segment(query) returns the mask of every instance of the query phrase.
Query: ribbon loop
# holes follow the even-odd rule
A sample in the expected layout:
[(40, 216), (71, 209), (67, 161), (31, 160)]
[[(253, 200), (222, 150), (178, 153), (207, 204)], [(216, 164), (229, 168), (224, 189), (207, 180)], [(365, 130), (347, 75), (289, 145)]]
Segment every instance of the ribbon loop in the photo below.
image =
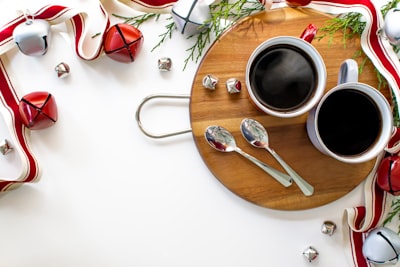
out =
[[(42, 19), (47, 21), (51, 24), (57, 24), (69, 21), (72, 26), (72, 30), (74, 34), (76, 55), (85, 60), (91, 60), (95, 59), (101, 54), (102, 48), (102, 38), (109, 25), (109, 17), (100, 3), (99, 10), (101, 22), (93, 25), (99, 25), (100, 36), (95, 40), (86, 36), (88, 32), (85, 27), (86, 25), (87, 14), (76, 9), (58, 5), (47, 5), (31, 15), (26, 12), (0, 28), (0, 56), (6, 53), (16, 45), (13, 39), (13, 31), (20, 23), (26, 23), (27, 19)], [(0, 58), (0, 113), (3, 117), (10, 132), (13, 143), (13, 146), (22, 162), (22, 169), (18, 177), (10, 178), (0, 177), (0, 192), (9, 190), (15, 188), (24, 183), (33, 182), (37, 181), (40, 177), (40, 169), (36, 158), (32, 152), (29, 145), (29, 129), (23, 125), (19, 112), (19, 98), (11, 83), (5, 67), (5, 61)], [(85, 50), (84, 47), (89, 48)]]

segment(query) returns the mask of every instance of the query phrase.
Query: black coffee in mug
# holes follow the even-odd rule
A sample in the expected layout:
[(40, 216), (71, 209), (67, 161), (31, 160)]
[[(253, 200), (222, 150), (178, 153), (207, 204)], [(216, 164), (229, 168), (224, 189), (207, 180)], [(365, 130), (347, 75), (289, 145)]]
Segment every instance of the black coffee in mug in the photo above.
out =
[(360, 91), (349, 89), (344, 89), (335, 92), (328, 96), (320, 109), (317, 120), (317, 125), (320, 137), (327, 148), (333, 152), (345, 156), (357, 155), (366, 151), (377, 141), (382, 125), (382, 119), (378, 108), (374, 102), (367, 95)]
[(312, 60), (303, 50), (291, 45), (279, 44), (268, 48), (257, 56), (252, 63), (250, 70), (250, 81), (255, 97), (264, 105), (272, 109), (283, 111), (288, 111), (293, 110), (301, 106), (311, 98), (317, 85), (318, 76)]

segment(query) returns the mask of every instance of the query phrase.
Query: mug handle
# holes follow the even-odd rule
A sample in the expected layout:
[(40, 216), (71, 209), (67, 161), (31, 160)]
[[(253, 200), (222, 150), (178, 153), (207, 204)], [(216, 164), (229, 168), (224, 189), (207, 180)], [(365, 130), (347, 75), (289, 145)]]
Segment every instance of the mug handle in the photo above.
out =
[(352, 82), (358, 82), (358, 74), (359, 76), (358, 67), (358, 63), (353, 59), (345, 59), (347, 60), (343, 61), (341, 65), (339, 70), (338, 81), (338, 85), (340, 84)]
[(317, 26), (313, 24), (309, 24), (305, 29), (301, 35), (300, 34), (300, 38), (307, 42), (311, 43), (312, 41), (315, 37), (318, 30)]

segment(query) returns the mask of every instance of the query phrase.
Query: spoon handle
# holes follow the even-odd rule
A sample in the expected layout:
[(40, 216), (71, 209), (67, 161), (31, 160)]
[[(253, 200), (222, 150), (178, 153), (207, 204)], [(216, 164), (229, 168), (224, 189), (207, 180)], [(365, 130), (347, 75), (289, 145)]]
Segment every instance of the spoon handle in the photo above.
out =
[(314, 192), (314, 187), (307, 182), (288, 165), (274, 150), (268, 147), (266, 149), (280, 164), (287, 172), (292, 178), (293, 180), (298, 186), (303, 193), (307, 196), (311, 196)]
[(292, 183), (292, 178), (289, 176), (269, 166), (263, 162), (252, 156), (241, 150), (240, 148), (236, 147), (235, 151), (252, 162), (256, 165), (262, 169), (279, 182), (284, 186), (287, 187), (291, 185)]

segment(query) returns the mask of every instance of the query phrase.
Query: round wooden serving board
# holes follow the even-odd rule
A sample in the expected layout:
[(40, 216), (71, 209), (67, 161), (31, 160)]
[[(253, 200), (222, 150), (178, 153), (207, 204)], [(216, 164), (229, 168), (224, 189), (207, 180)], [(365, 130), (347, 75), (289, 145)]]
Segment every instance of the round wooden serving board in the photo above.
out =
[[(281, 210), (300, 210), (318, 207), (336, 200), (347, 194), (363, 181), (374, 166), (375, 160), (360, 164), (345, 164), (324, 155), (315, 149), (308, 138), (305, 126), (307, 114), (292, 119), (282, 119), (263, 114), (249, 101), (245, 80), (245, 68), (252, 51), (262, 42), (272, 37), (282, 35), (299, 36), (310, 22), (321, 28), (331, 17), (327, 15), (308, 9), (283, 8), (263, 12), (240, 21), (212, 45), (201, 63), (193, 81), (190, 104), (191, 127), (196, 145), (206, 165), (219, 181), (237, 195), (251, 202), (264, 207)], [(247, 117), (260, 121), (268, 131), (271, 147), (304, 178), (315, 187), (315, 194), (309, 197), (304, 196), (295, 183), (286, 189), (256, 166), (235, 152), (223, 153), (212, 149), (205, 140), (204, 133), (208, 125), (219, 125), (225, 127), (235, 136), (237, 144), (241, 149), (277, 169), (284, 171), (266, 150), (254, 148), (244, 140), (239, 130), (240, 122)], [(343, 45), (343, 34), (337, 33), (330, 44), (329, 36), (312, 42), (324, 59), (328, 72), (327, 90), (336, 86), (339, 66), (344, 59), (353, 57), (356, 51), (360, 50), (360, 40), (348, 41)], [(372, 65), (366, 65), (360, 77), (360, 81), (377, 87), (377, 78)], [(225, 80), (235, 77), (242, 82), (242, 91), (238, 94), (230, 95), (225, 88)], [(220, 80), (215, 91), (205, 89), (202, 84), (202, 78), (208, 74), (215, 75)], [(388, 97), (387, 88), (383, 93)]]

